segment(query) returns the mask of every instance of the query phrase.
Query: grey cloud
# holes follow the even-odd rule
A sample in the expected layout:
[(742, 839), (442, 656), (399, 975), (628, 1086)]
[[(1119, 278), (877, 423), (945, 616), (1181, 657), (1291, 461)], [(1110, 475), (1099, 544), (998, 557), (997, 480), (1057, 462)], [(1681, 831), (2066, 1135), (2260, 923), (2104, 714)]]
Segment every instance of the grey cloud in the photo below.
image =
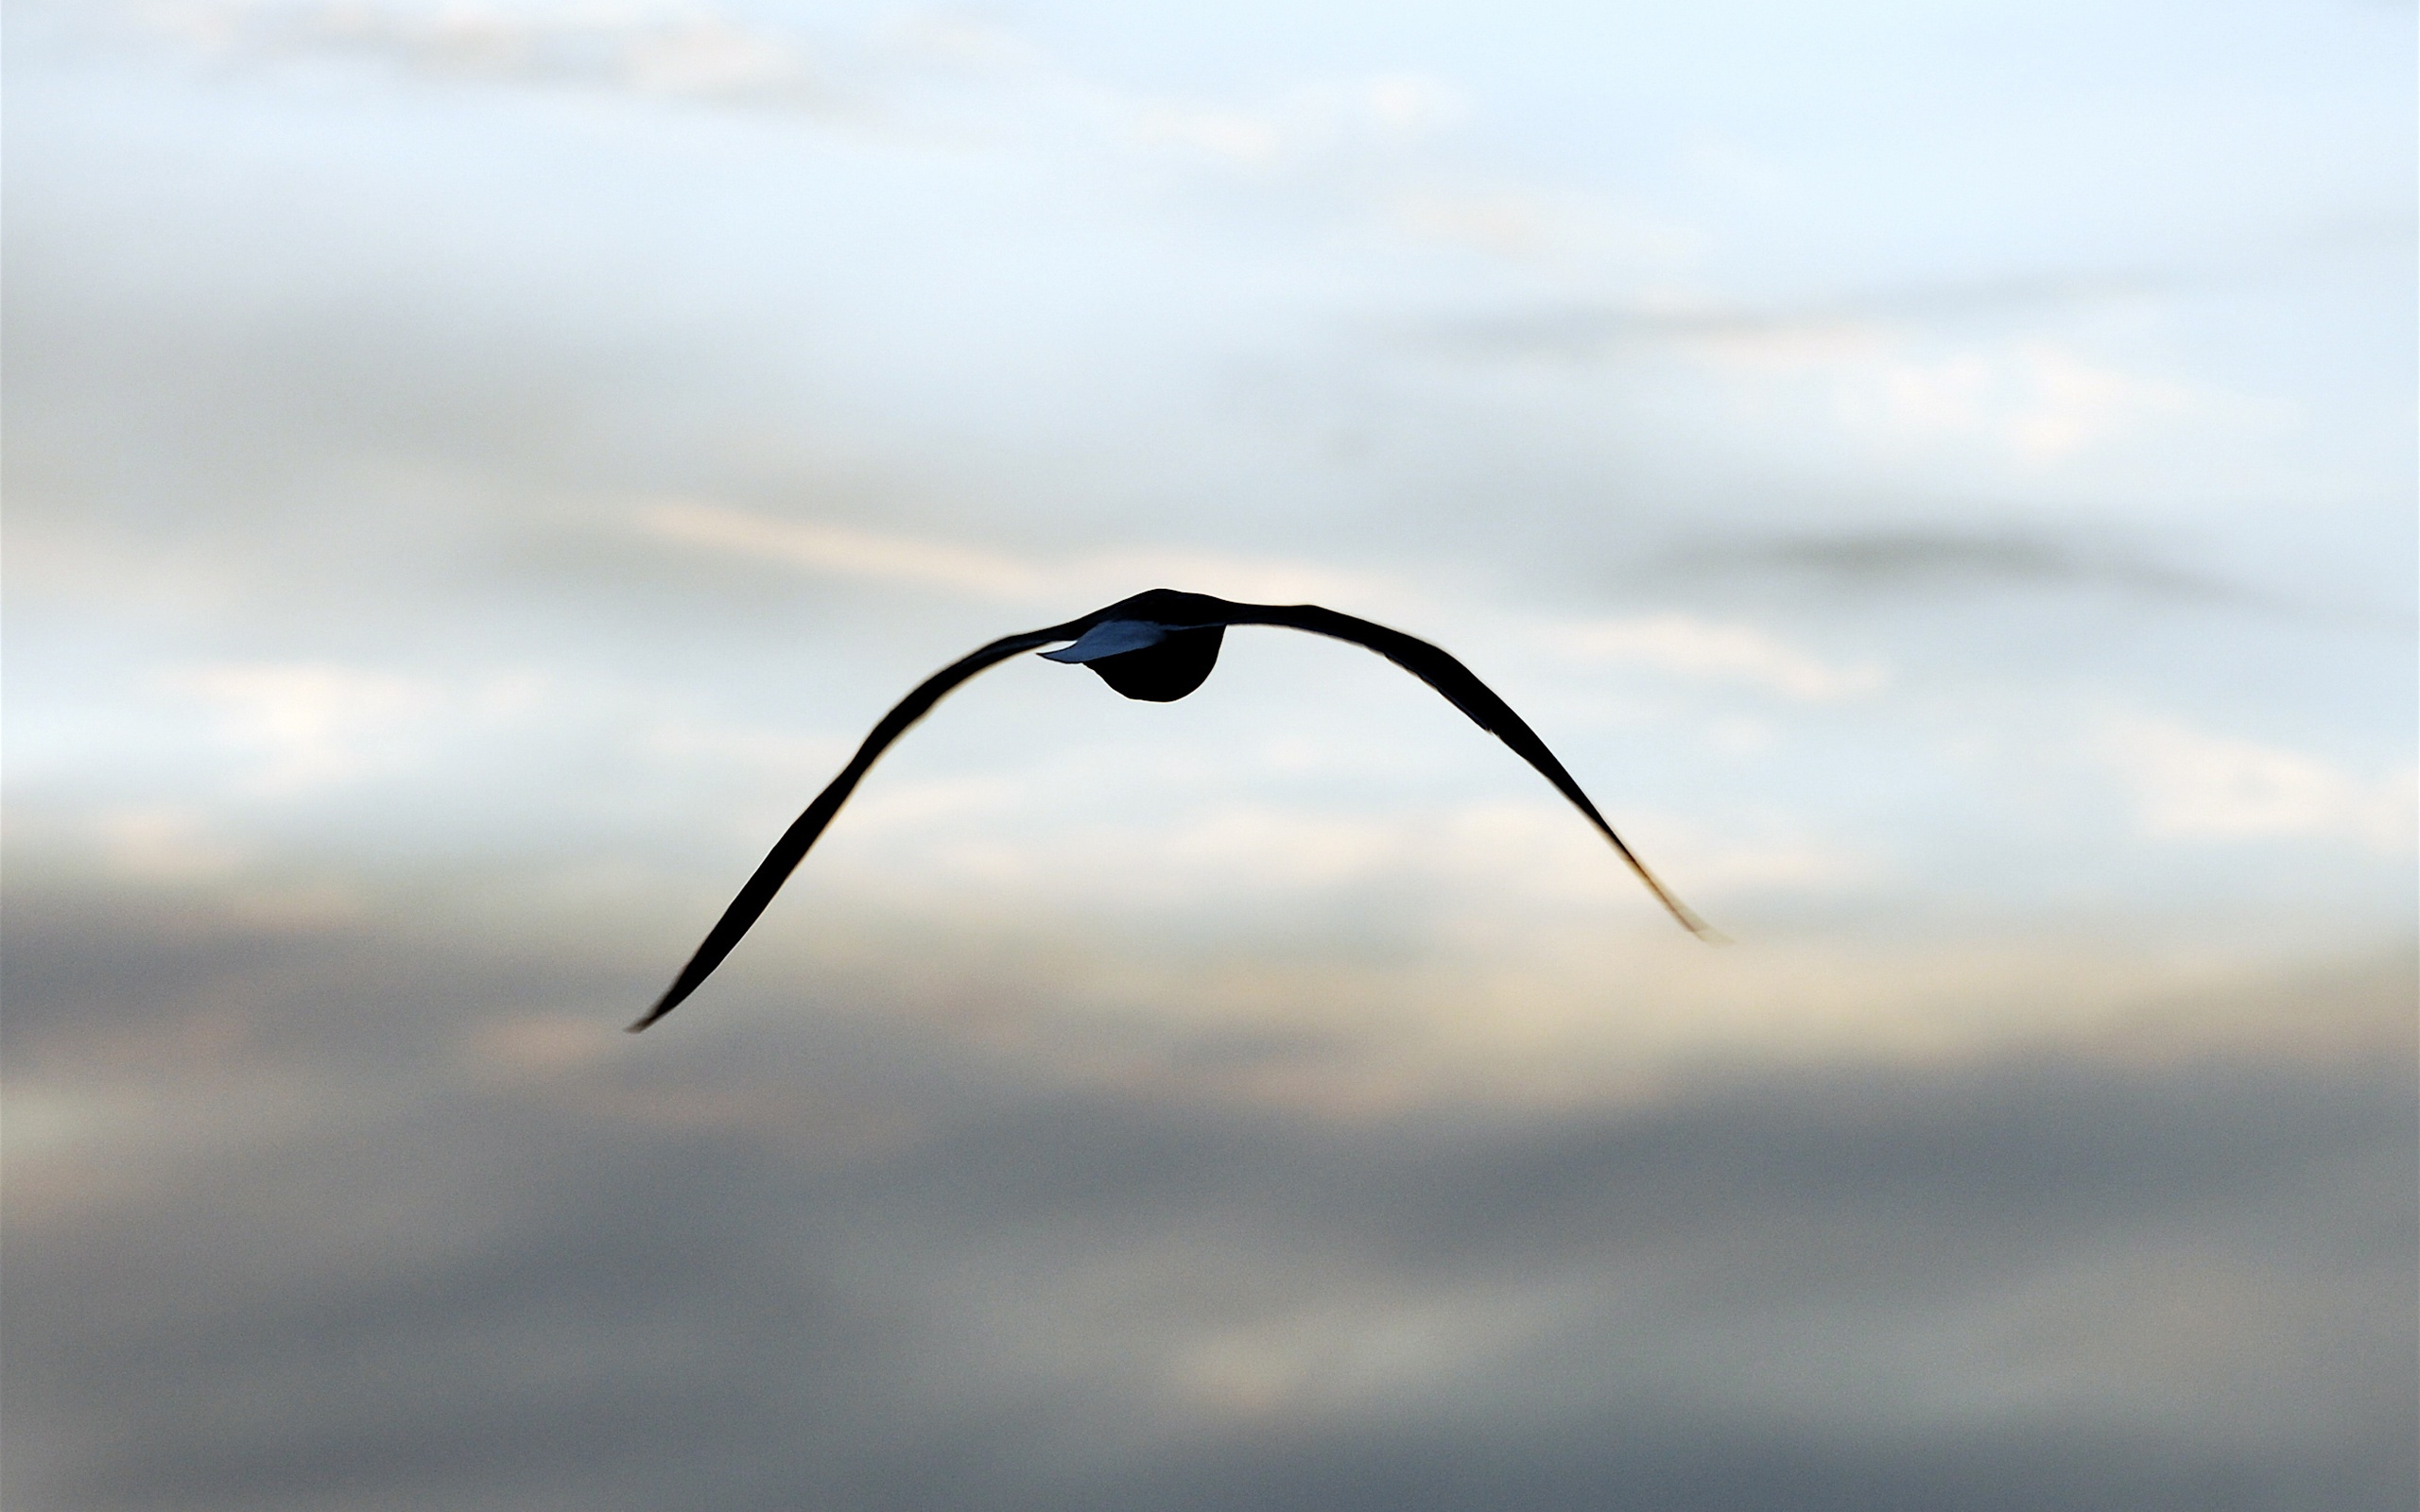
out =
[(2249, 589), (2115, 547), (2094, 547), (2032, 534), (1914, 527), (1857, 530), (1700, 544), (1674, 552), (1673, 564), (1703, 574), (1784, 575), (1859, 591), (1995, 586), (2014, 588), (2095, 586), (2169, 599), (2244, 605), (2264, 602)]
[[(37, 193), (9, 230), (8, 478), (15, 532), (95, 543), (122, 560), (129, 582), (165, 562), (252, 588), (220, 606), (229, 616), (282, 616), (288, 644), (452, 636), (464, 627), (545, 636), (576, 618), (579, 645), (641, 619), (650, 644), (744, 628), (760, 644), (768, 612), (809, 619), (848, 599), (898, 600), (898, 588), (817, 580), (736, 556), (669, 548), (637, 525), (641, 507), (674, 498), (914, 535), (990, 537), (1013, 554), (1127, 519), (1132, 500), (1052, 478), (1046, 518), (1011, 519), (960, 474), (950, 443), (896, 435), (817, 396), (847, 382), (819, 363), (816, 318), (731, 307), (683, 308), (605, 277), (589, 284), (525, 271), (474, 286), (430, 266), (398, 266), (379, 249), (336, 257), (315, 225), (256, 257), (144, 266), (144, 252), (90, 253), (141, 236), (131, 221), (78, 226)], [(14, 583), (39, 585), (41, 568), (17, 567)], [(693, 670), (697, 652), (685, 644), (667, 659)], [(364, 635), (364, 618), (384, 609), (393, 615)]]
[(1780, 1419), (1715, 1423), (1651, 1422), (1522, 1436), (1416, 1432), (1304, 1435), (1270, 1452), (1201, 1455), (1194, 1463), (1153, 1469), (1084, 1505), (1172, 1507), (1480, 1508), (1512, 1506), (1803, 1512), (1961, 1507), (1985, 1512), (2121, 1506), (2157, 1512), (2163, 1509), (2389, 1506), (2410, 1482), (2389, 1450), (2382, 1459), (2287, 1464), (2217, 1445), (2152, 1453), (2117, 1435), (2084, 1426), (2048, 1425), (2031, 1432), (1945, 1435), (1927, 1443), (1825, 1441)]
[[(493, 661), (549, 658), (594, 666), (607, 641), (628, 668), (661, 660), (686, 677), (715, 646), (819, 621), (848, 587), (802, 592), (794, 576), (666, 548), (639, 534), (629, 518), (640, 500), (667, 495), (769, 502), (838, 518), (887, 514), (914, 493), (883, 461), (836, 466), (819, 455), (815, 424), (772, 397), (762, 351), (716, 328), (687, 332), (574, 290), (451, 288), (441, 276), (389, 279), (382, 267), (282, 266), (296, 288), (263, 294), (233, 273), (201, 298), (163, 298), (138, 276), (94, 271), (39, 226), (11, 227), (7, 476), (16, 541), (62, 542), (88, 580), (53, 584), (38, 551), (11, 565), (17, 620), (62, 603), (78, 614), (113, 602), (156, 614), (144, 590), (165, 575), (195, 583), (182, 646), (196, 658), (270, 644), (285, 657)], [(795, 444), (769, 456), (766, 435)]]
[[(587, 971), (374, 929), (217, 946), (271, 1024), (316, 1027), (300, 1054), (270, 1040), (234, 1055), (305, 1083), (373, 1075), (383, 1093), (265, 1145), (170, 1151), (175, 1178), (44, 1206), (9, 1184), (9, 1503), (16, 1506), (915, 1506), (2406, 1507), (2413, 1496), (2414, 1100), (2403, 1064), (2108, 1063), (2050, 1057), (1927, 1071), (1739, 1072), (1616, 1110), (1434, 1108), (1340, 1123), (1209, 1097), (1180, 1074), (1125, 1088), (1086, 1084), (878, 1015), (824, 1016), (728, 994), (724, 1024), (634, 1041), (555, 1078), (466, 1079), (448, 1047), (511, 1004), (590, 996)], [(75, 1020), (172, 1020), (203, 996), (191, 948), (57, 904), (12, 918), (10, 1003), (48, 1041), (14, 1076), (73, 1076)], [(348, 974), (419, 1030), (391, 1042), (328, 987)], [(122, 964), (79, 988), (71, 959), (113, 932)], [(162, 1090), (205, 1074), (154, 1066)]]
[[(567, 309), (441, 285), (375, 289), (381, 269), (287, 265), (273, 269), (301, 286), (261, 299), (235, 279), (205, 299), (174, 299), (80, 267), (54, 236), (21, 228), (11, 235), (8, 381), (21, 398), (9, 425), (26, 457), (11, 463), (73, 479), (85, 507), (148, 503), (157, 514), (140, 523), (159, 528), (208, 499), (207, 524), (221, 531), (261, 517), (329, 513), (332, 501), (407, 471), (474, 477), (541, 493), (631, 472), (628, 412), (698, 380), (693, 356), (652, 334)], [(162, 492), (184, 508), (160, 507)]]
[(2323, 597), (2279, 592), (2174, 563), (2126, 543), (2023, 529), (1910, 525), (1758, 536), (1744, 530), (1736, 538), (1680, 545), (1662, 558), (1661, 567), (1709, 584), (1793, 582), (1818, 591), (1863, 595), (2093, 591), (2172, 608), (2244, 611), (2274, 623), (2285, 619), (2363, 633), (2410, 631), (2411, 618), (2392, 610), (2329, 602)]

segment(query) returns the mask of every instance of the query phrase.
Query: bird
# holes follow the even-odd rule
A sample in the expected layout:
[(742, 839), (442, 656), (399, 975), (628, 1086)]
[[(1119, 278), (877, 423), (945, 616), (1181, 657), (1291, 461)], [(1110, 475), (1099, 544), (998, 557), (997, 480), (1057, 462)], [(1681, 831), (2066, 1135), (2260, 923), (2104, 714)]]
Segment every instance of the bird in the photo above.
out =
[[(1665, 908), (1691, 934), (1717, 945), (1725, 940), (1664, 885), (1626, 844), (1531, 728), (1461, 662), (1438, 646), (1402, 631), (1316, 605), (1256, 605), (1168, 589), (1155, 589), (1126, 598), (1063, 624), (1001, 637), (927, 678), (882, 718), (850, 761), (782, 835), (662, 997), (628, 1031), (642, 1032), (688, 998), (737, 946), (880, 755), (950, 692), (982, 672), (1029, 650), (1054, 662), (1085, 666), (1128, 699), (1163, 703), (1180, 700), (1201, 686), (1215, 667), (1226, 629), (1237, 626), (1270, 626), (1302, 630), (1364, 646), (1415, 676), (1533, 766), (1593, 824)], [(1058, 650), (1038, 650), (1058, 642), (1070, 643)]]

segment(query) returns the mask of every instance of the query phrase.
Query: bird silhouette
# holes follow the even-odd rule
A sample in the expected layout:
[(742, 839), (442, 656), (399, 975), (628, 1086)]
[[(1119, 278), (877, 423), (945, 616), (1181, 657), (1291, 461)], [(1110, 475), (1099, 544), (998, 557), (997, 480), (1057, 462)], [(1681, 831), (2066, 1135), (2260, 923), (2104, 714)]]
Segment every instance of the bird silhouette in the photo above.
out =
[(1691, 933), (1718, 943), (1722, 939), (1661, 884), (1617, 834), (1553, 754), (1523, 720), (1460, 661), (1434, 644), (1383, 626), (1314, 605), (1261, 606), (1161, 588), (1138, 594), (1063, 624), (998, 639), (927, 678), (879, 722), (851, 760), (780, 838), (665, 994), (629, 1031), (643, 1031), (680, 1005), (713, 972), (758, 919), (869, 769), (890, 746), (956, 687), (1011, 657), (1060, 641), (1073, 644), (1040, 655), (1055, 662), (1085, 665), (1128, 699), (1173, 702), (1199, 689), (1214, 669), (1227, 627), (1263, 625), (1294, 628), (1356, 644), (1376, 652), (1420, 679), (1530, 764), (1589, 819), (1665, 907)]

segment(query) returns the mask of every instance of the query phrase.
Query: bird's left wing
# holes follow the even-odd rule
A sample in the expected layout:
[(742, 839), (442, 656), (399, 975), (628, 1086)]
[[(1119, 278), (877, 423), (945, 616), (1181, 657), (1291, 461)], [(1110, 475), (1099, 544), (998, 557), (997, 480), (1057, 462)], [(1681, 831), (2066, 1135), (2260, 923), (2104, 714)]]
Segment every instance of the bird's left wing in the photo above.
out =
[(1064, 625), (998, 639), (927, 679), (889, 713), (871, 732), (848, 765), (823, 789), (774, 846), (667, 990), (646, 1015), (630, 1026), (630, 1033), (644, 1030), (682, 1003), (715, 971), (764, 911), (866, 773), (886, 749), (955, 688), (992, 666), (1037, 646), (1080, 637), (1100, 616), (1096, 614)]
[(1218, 617), (1227, 624), (1263, 624), (1296, 628), (1356, 644), (1382, 655), (1435, 689), (1480, 727), (1491, 731), (1549, 781), (1599, 831), (1660, 902), (1691, 933), (1719, 944), (1724, 938), (1664, 886), (1622, 840), (1555, 756), (1521, 717), (1461, 662), (1438, 646), (1387, 627), (1313, 605), (1272, 606), (1226, 603)]

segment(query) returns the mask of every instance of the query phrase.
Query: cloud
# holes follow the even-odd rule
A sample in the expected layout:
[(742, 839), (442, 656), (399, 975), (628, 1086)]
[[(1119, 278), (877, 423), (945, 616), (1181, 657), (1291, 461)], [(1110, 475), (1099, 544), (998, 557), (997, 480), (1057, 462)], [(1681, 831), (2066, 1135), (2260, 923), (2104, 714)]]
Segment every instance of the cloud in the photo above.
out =
[(1852, 428), (1888, 438), (1981, 440), (1995, 443), (2027, 462), (2049, 462), (2065, 458), (2093, 443), (2195, 409), (2198, 396), (2189, 386), (2135, 374), (2094, 363), (2054, 343), (2028, 339), (2003, 349), (1961, 352), (1937, 358), (1889, 353), (1842, 363), (1835, 380), (1838, 413)]
[[(821, 1013), (780, 994), (729, 994), (695, 1031), (631, 1040), (597, 1011), (530, 1005), (589, 989), (569, 953), (471, 957), (446, 940), (324, 936), (237, 950), (255, 1033), (134, 1046), (128, 1026), (192, 1022), (215, 977), (125, 919), (105, 1002), (73, 971), (21, 972), (29, 938), (13, 926), (10, 995), (54, 1033), (10, 1061), (8, 1107), (34, 1137), (10, 1148), (9, 1502), (96, 1508), (276, 1504), (682, 1505), (943, 1507), (1032, 1505), (1871, 1507), (2205, 1504), (2227, 1486), (2372, 1512), (2411, 1501), (2414, 1099), (2399, 1057), (2277, 1058), (2262, 1050), (2151, 1064), (2030, 1053), (1934, 1068), (1773, 1068), (1671, 1081), (1651, 1097), (1550, 1108), (1446, 1103), (1314, 1116), (1167, 1075), (1102, 1081), (889, 1016)], [(2262, 1011), (2293, 1033), (2341, 1002), (2284, 982)], [(49, 908), (32, 913), (36, 958), (74, 946)], [(1320, 1075), (1321, 1052), (1297, 1044), (1293, 1074)]]
[[(1531, 777), (1456, 724), (1500, 809), (1449, 799), (1402, 819), (1346, 742), (1298, 791), (1184, 784), (1201, 821), (1132, 826), (1122, 850), (1056, 821), (1115, 801), (1120, 759), (1148, 767), (1212, 701), (1148, 713), (1005, 800), (957, 772), (995, 770), (1001, 745), (970, 717), (868, 791), (856, 853), (820, 858), (693, 1013), (634, 1041), (617, 1030), (693, 945), (771, 831), (716, 856), (727, 784), (625, 758), (793, 762), (838, 758), (790, 730), (716, 723), (765, 704), (767, 657), (799, 730), (862, 730), (817, 659), (861, 655), (882, 615), (829, 591), (721, 594), (781, 572), (940, 596), (1080, 609), (1157, 580), (1354, 604), (1389, 590), (1346, 553), (1382, 524), (1445, 573), (1525, 590), (1522, 568), (1612, 517), (1539, 503), (1533, 471), (1493, 471), (1484, 417), (1420, 407), (1420, 478), (1259, 499), (1187, 524), (1235, 554), (1102, 553), (1068, 512), (1143, 533), (1111, 464), (1056, 477), (1011, 472), (1110, 431), (1163, 459), (1195, 434), (1236, 442), (1228, 497), (1268, 462), (1243, 434), (1188, 431), (1145, 374), (1133, 410), (1045, 404), (1018, 422), (1020, 455), (957, 453), (979, 477), (963, 537), (838, 518), (692, 514), (666, 531), (593, 507), (607, 487), (809, 498), (824, 454), (935, 457), (968, 438), (967, 341), (939, 317), (949, 382), (899, 380), (905, 329), (935, 267), (890, 267), (901, 290), (810, 279), (771, 241), (715, 234), (734, 204), (764, 205), (765, 179), (708, 171), (697, 216), (632, 245), (619, 196), (656, 194), (631, 132), (554, 132), (482, 155), (477, 183), (447, 177), (450, 85), (362, 113), (357, 90), (284, 89), (83, 56), (37, 93), (63, 158), (47, 221), (62, 266), (149, 289), (106, 322), (53, 321), (84, 376), (43, 476), (60, 512), (225, 560), (229, 609), (54, 610), (19, 635), (92, 775), (148, 743), (112, 671), (166, 658), (215, 660), (190, 698), (256, 782), (352, 791), (302, 840), (359, 879), (368, 905), (274, 928), (242, 919), (216, 830), (181, 803), (103, 793), (78, 840), (116, 847), (98, 878), (10, 862), (6, 1107), (36, 1138), (9, 1141), (5, 1497), (12, 1506), (2411, 1506), (2410, 971), (2256, 998), (2235, 1049), (2212, 1033), (2238, 961), (2207, 917), (2172, 953), (2026, 933), (2007, 921), (2042, 895), (1980, 874), (2028, 816), (1975, 811), (1923, 842), (1979, 874), (1952, 902), (1989, 938), (1947, 948), (1894, 936), (1872, 901), (1794, 934), (1699, 952)], [(678, 102), (753, 102), (775, 129), (856, 76), (826, 45), (728, 14), (651, 52), (615, 37), (392, 34), (312, 51), (419, 77), (536, 80)], [(1054, 194), (1093, 186), (778, 153), (877, 243), (971, 224), (966, 183), (1085, 279), (1208, 288), (1228, 228), (1149, 265)], [(368, 785), (475, 708), (478, 684), (393, 658), (492, 655), (500, 644), (609, 689), (615, 732), (554, 724), (405, 795)], [(1620, 627), (1602, 654), (1677, 676), (1847, 698), (1872, 670), (1852, 643), (1689, 616), (1678, 632)], [(567, 329), (683, 320), (709, 286), (803, 364), (734, 404), (704, 364), (648, 356), (525, 366), (546, 302)], [(352, 294), (313, 325), (335, 367), (190, 341), (182, 364), (123, 336), (222, 304), (228, 331), (273, 326), (282, 255), (337, 268)], [(947, 832), (978, 808), (1046, 864), (887, 913), (858, 862)], [(1689, 893), (1707, 875), (1820, 885), (1827, 854), (1775, 818), (1766, 846), (1643, 850)], [(1256, 346), (1251, 320), (1180, 308), (1130, 351), (1204, 373)], [(575, 191), (496, 273), (493, 215), (515, 168)], [(1802, 767), (1822, 803), (1901, 791), (1874, 762), (1902, 729)], [(666, 289), (666, 247), (746, 240), (775, 272)], [(2122, 1056), (2100, 1043), (2115, 998), (2183, 986), (2172, 1024)], [(1377, 150), (1440, 128), (1367, 95), (1334, 141)], [(1236, 298), (1280, 314), (1345, 285), (1283, 267)], [(801, 394), (853, 394), (857, 436), (826, 448)], [(1012, 300), (1004, 341), (1093, 328)], [(863, 316), (873, 357), (842, 332), (794, 339), (842, 304)], [(316, 206), (293, 238), (259, 235), (255, 210)], [(972, 234), (966, 255), (1013, 283), (1025, 266)], [(1098, 142), (1129, 140), (1132, 113), (1083, 118)], [(1592, 472), (1591, 503), (1653, 480)], [(428, 171), (377, 193), (381, 154)], [(406, 264), (455, 293), (396, 294)]]
[(843, 761), (855, 744), (847, 736), (837, 734), (795, 735), (751, 725), (686, 719), (664, 719), (650, 722), (640, 735), (638, 747), (649, 756), (677, 762), (711, 764), (779, 778), (792, 778), (803, 769), (832, 765)]
[(791, 109), (819, 109), (829, 101), (809, 57), (794, 39), (748, 26), (725, 12), (682, 7), (542, 8), (465, 4), (437, 6), (340, 3), (256, 4), (242, 0), (155, 0), (138, 11), (148, 27), (216, 53), (274, 58), (317, 54), (379, 61), (417, 75), (625, 90), (638, 94), (777, 104)]
[(1138, 123), (1138, 137), (1147, 144), (1175, 144), (1216, 159), (1247, 165), (1273, 163), (1290, 144), (1286, 122), (1264, 114), (1233, 110), (1159, 106), (1147, 109)]
[(222, 879), (240, 869), (248, 857), (244, 849), (216, 832), (209, 816), (199, 809), (170, 805), (108, 809), (94, 821), (107, 864), (122, 875), (144, 882), (184, 883)]
[(1325, 81), (1299, 88), (1261, 106), (1247, 108), (1189, 103), (1137, 101), (1128, 106), (1142, 143), (1172, 145), (1236, 166), (1258, 167), (1354, 145), (1383, 146), (1415, 142), (1461, 124), (1470, 107), (1464, 93), (1446, 81), (1422, 74), (1386, 74), (1357, 79)]
[(2322, 758), (2295, 750), (2210, 733), (2177, 720), (2130, 718), (2111, 722), (2100, 738), (2102, 756), (2135, 789), (2143, 832), (2156, 836), (2193, 839), (2347, 839), (2389, 853), (2408, 850), (2414, 845), (2420, 770), (2365, 779)]
[(2017, 586), (2096, 584), (2173, 598), (2245, 603), (2260, 601), (2251, 591), (2120, 550), (2080, 545), (2023, 533), (1917, 527), (1867, 529), (1705, 544), (1675, 554), (1681, 566), (1706, 571), (1775, 571), (1825, 579), (1856, 589), (1948, 587), (1991, 583)]
[(1004, 555), (833, 524), (773, 519), (707, 503), (678, 501), (646, 507), (637, 513), (640, 529), (666, 541), (789, 564), (816, 574), (967, 593), (991, 600), (1024, 601), (1040, 595), (1046, 578), (1037, 568)]
[(2175, 276), (2149, 273), (2058, 273), (1922, 285), (1765, 306), (1670, 296), (1626, 305), (1577, 303), (1443, 322), (1432, 329), (1443, 347), (1477, 354), (1575, 359), (1612, 354), (1626, 345), (1655, 343), (1732, 343), (1857, 340), (1887, 329), (2154, 298), (2183, 286)]
[(811, 574), (962, 593), (995, 602), (1024, 604), (1097, 597), (1106, 603), (1153, 586), (1167, 586), (1260, 603), (1324, 599), (1365, 604), (1400, 592), (1377, 578), (1306, 563), (1183, 548), (1126, 548), (1078, 554), (1052, 562), (855, 526), (777, 518), (700, 501), (668, 501), (642, 507), (633, 518), (640, 532), (681, 545), (784, 564)]
[(2004, 281), (1764, 311), (1674, 298), (1620, 310), (1582, 306), (1448, 323), (1431, 338), (1439, 350), (1481, 357), (1591, 360), (1642, 346), (1665, 347), (1734, 388), (1734, 404), (1760, 411), (1792, 398), (1811, 403), (1827, 423), (1873, 446), (1895, 450), (1982, 447), (2030, 468), (2064, 463), (2118, 438), (2215, 416), (2273, 427), (2293, 421), (2292, 407), (2118, 366), (2041, 335), (1973, 335), (1956, 329), (1973, 318), (2139, 296), (2166, 286), (2161, 280), (2080, 277)]
[(2030, 468), (2062, 463), (2097, 445), (2192, 416), (2221, 413), (2275, 421), (2276, 409), (2191, 385), (2128, 371), (2089, 358), (2056, 341), (2022, 338), (1981, 344), (1924, 344), (1885, 327), (1850, 324), (1826, 332), (1788, 333), (1706, 341), (1693, 350), (1698, 361), (1738, 386), (1738, 402), (1759, 406), (1794, 389), (1816, 401), (1831, 424), (1872, 446), (1892, 450), (1982, 449)]
[(1711, 622), (1681, 613), (1567, 626), (1553, 631), (1554, 643), (1574, 657), (1594, 662), (1615, 662), (1650, 667), (1687, 678), (1747, 682), (1801, 701), (1821, 702), (1870, 695), (1887, 686), (1888, 674), (1876, 663), (1835, 664), (1791, 645), (1753, 626)]
[[(244, 762), (235, 788), (249, 797), (281, 799), (320, 794), (419, 768), (442, 741), (475, 731), (509, 728), (531, 716), (549, 697), (544, 678), (528, 672), (503, 672), (452, 679), (415, 676), (324, 662), (192, 665), (157, 676), (153, 684), (180, 700), (197, 702), (207, 709), (216, 743)], [(166, 832), (138, 824), (119, 827), (126, 844), (144, 832), (160, 841)]]
[[(388, 3), (350, 0), (151, 0), (136, 12), (143, 27), (212, 53), (271, 60), (311, 55), (377, 61), (414, 77), (593, 89), (785, 112), (948, 133), (962, 123), (969, 85), (989, 115), (1057, 122), (1103, 145), (1168, 152), (1223, 166), (1259, 169), (1354, 149), (1387, 148), (1420, 142), (1461, 124), (1471, 108), (1463, 91), (1427, 73), (1395, 71), (1312, 81), (1253, 104), (1172, 98), (1124, 91), (1078, 76), (999, 26), (943, 13), (885, 23), (857, 35), (828, 34), (810, 45), (796, 26), (769, 26), (716, 6), (642, 4), (616, 8)], [(932, 97), (929, 84), (949, 82), (958, 103)]]
[(559, 1013), (527, 1013), (492, 1020), (475, 1027), (465, 1038), (459, 1055), (474, 1076), (510, 1082), (549, 1079), (592, 1070), (615, 1050), (614, 1030), (594, 1018)]
[(221, 741), (250, 755), (256, 764), (245, 782), (250, 790), (267, 796), (289, 796), (340, 785), (409, 762), (406, 747), (417, 723), (439, 706), (440, 691), (425, 680), (326, 663), (204, 666), (175, 673), (166, 681), (171, 690), (200, 699), (213, 709)]
[[(1704, 250), (1708, 239), (1703, 231), (1603, 196), (1574, 189), (1549, 189), (1515, 183), (1430, 182), (1396, 193), (1387, 201), (1393, 229), (1416, 240), (1462, 247), (1510, 258), (1547, 258), (1575, 266), (1634, 266), (1665, 269), (1687, 264)], [(1579, 354), (1595, 343), (1583, 331), (1596, 322), (1577, 314), (1566, 322), (1475, 322), (1455, 328), (1448, 344), (1484, 352)]]

